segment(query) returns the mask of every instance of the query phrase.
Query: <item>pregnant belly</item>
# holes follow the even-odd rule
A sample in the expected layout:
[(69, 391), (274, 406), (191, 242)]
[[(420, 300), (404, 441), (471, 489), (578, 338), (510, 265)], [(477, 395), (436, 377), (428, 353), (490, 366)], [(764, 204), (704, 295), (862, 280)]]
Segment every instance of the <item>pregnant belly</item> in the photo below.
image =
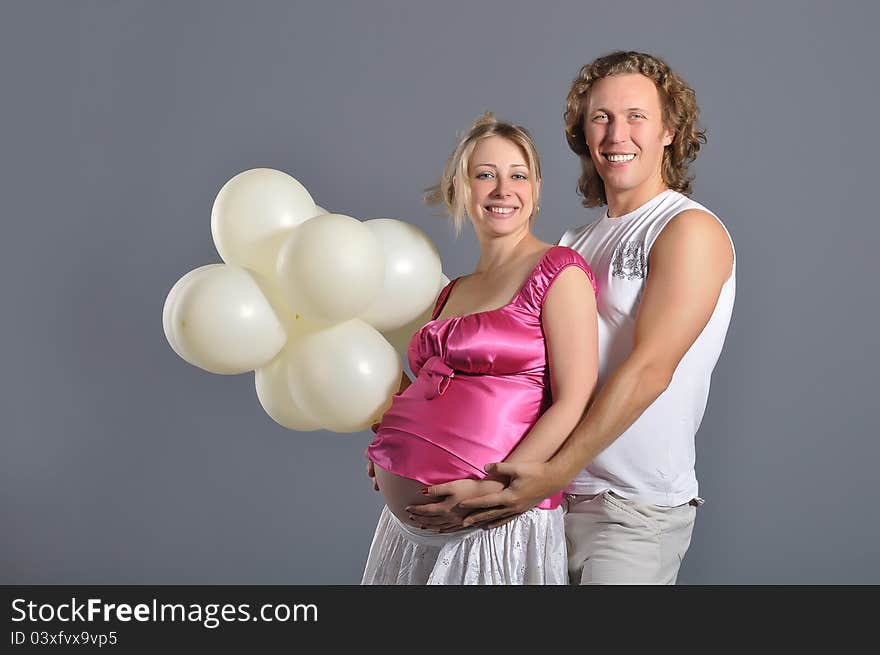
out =
[[(376, 481), (385, 499), (388, 509), (402, 522), (418, 527), (419, 523), (410, 519), (406, 506), (429, 504), (437, 501), (422, 494), (421, 490), (428, 486), (463, 479), (479, 480), (485, 478), (485, 473), (462, 466), (462, 461), (453, 457), (433, 458), (433, 470), (417, 473), (422, 479), (407, 477), (409, 470), (415, 470), (414, 467), (403, 467), (396, 473), (389, 470), (390, 466), (379, 457), (369, 456), (373, 462)], [(536, 506), (543, 509), (554, 509), (561, 504), (562, 496), (561, 492), (546, 499)], [(417, 458), (424, 462), (431, 458), (425, 456), (425, 448), (436, 449), (426, 442), (409, 440), (409, 445), (421, 444), (422, 448), (415, 448)], [(422, 457), (417, 457), (420, 450)]]
[(411, 434), (380, 428), (375, 441), (368, 447), (366, 455), (374, 462), (376, 480), (390, 510), (397, 518), (411, 525), (419, 525), (409, 519), (405, 508), (409, 505), (418, 505), (436, 502), (422, 494), (420, 490), (428, 486), (463, 479), (482, 479), (486, 474), (481, 470), (433, 444)]
[(403, 522), (417, 527), (418, 523), (410, 520), (405, 508), (410, 505), (426, 504), (426, 496), (420, 493), (426, 485), (420, 481), (400, 476), (390, 472), (378, 465), (374, 466), (376, 480), (389, 510), (399, 519)]
[(424, 390), (430, 381), (419, 378), (401, 394), (394, 397), (392, 405), (383, 416), (374, 441), (368, 449), (368, 456), (377, 464), (398, 475), (434, 484), (462, 478), (481, 478), (485, 475), (482, 467), (487, 463), (504, 460), (537, 421), (543, 410), (543, 389), (530, 378), (477, 375), (467, 376), (462, 374), (454, 378), (442, 394), (426, 398)]

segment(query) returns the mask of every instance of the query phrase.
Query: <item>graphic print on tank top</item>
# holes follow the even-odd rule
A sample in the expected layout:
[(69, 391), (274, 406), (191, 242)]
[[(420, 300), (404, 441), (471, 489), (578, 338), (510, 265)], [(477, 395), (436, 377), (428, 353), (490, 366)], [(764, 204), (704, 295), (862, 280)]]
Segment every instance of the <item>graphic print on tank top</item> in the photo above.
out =
[(629, 241), (631, 242), (622, 243), (615, 249), (612, 260), (612, 276), (618, 278), (630, 280), (641, 279), (645, 279), (647, 270), (647, 267), (644, 244), (639, 241)]

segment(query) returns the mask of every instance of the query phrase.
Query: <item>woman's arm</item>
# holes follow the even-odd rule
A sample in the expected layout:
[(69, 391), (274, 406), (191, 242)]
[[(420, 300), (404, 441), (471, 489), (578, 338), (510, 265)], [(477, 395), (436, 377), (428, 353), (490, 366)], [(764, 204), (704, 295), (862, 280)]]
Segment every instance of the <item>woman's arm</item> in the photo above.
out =
[[(542, 309), (542, 323), (547, 343), (551, 390), (553, 403), (504, 461), (509, 463), (526, 462), (546, 462), (554, 455), (581, 418), (596, 384), (598, 368), (598, 329), (595, 296), (586, 273), (578, 267), (570, 266), (561, 272), (549, 290)], [(466, 512), (457, 512), (455, 517), (449, 516), (451, 508), (465, 498), (500, 491), (505, 485), (506, 479), (490, 477), (481, 481), (465, 480), (430, 486), (426, 499), (445, 496), (445, 500), (429, 505), (411, 506), (408, 510), (417, 515), (426, 527), (447, 529)]]
[(510, 463), (533, 461), (546, 462), (555, 454), (582, 417), (595, 387), (598, 373), (598, 327), (595, 297), (589, 280), (583, 270), (575, 266), (570, 266), (561, 272), (549, 290), (542, 309), (542, 320), (547, 346), (552, 404), (504, 461)]

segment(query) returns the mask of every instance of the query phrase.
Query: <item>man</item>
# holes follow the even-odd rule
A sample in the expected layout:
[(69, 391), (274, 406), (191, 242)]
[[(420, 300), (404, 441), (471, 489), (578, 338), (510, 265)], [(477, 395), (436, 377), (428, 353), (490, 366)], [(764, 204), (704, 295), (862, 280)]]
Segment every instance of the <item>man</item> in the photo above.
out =
[(563, 488), (567, 493), (566, 531), (571, 583), (674, 584), (690, 540), (699, 499), (695, 472), (695, 435), (706, 407), (711, 373), (721, 351), (731, 315), (735, 290), (735, 259), (731, 238), (716, 216), (684, 195), (691, 192), (687, 169), (706, 137), (697, 127), (698, 110), (692, 89), (659, 58), (636, 52), (615, 52), (584, 66), (570, 88), (565, 115), (567, 140), (583, 165), (579, 186), (586, 207), (607, 205), (606, 216), (591, 224), (565, 233), (559, 243), (577, 249), (592, 267), (598, 282), (600, 389), (580, 423), (551, 461), (520, 464), (495, 463), (486, 467), (490, 474), (510, 480), (506, 488), (497, 494), (471, 499), (456, 496), (457, 482), (429, 487), (429, 497), (447, 496), (443, 502), (409, 508), (426, 526), (448, 524), (451, 498), (463, 510), (472, 510), (462, 525), (497, 526)]

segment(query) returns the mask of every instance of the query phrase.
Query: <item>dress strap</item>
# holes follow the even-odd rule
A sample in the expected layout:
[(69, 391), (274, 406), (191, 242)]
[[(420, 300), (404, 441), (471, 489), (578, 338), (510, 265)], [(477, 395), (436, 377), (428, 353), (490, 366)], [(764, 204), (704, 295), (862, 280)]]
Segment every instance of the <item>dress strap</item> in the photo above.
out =
[(523, 289), (522, 294), (527, 302), (539, 313), (551, 286), (561, 272), (570, 266), (575, 266), (582, 269), (588, 277), (594, 293), (598, 292), (594, 275), (589, 266), (580, 254), (568, 247), (562, 246), (553, 246), (545, 254), (539, 262)]

